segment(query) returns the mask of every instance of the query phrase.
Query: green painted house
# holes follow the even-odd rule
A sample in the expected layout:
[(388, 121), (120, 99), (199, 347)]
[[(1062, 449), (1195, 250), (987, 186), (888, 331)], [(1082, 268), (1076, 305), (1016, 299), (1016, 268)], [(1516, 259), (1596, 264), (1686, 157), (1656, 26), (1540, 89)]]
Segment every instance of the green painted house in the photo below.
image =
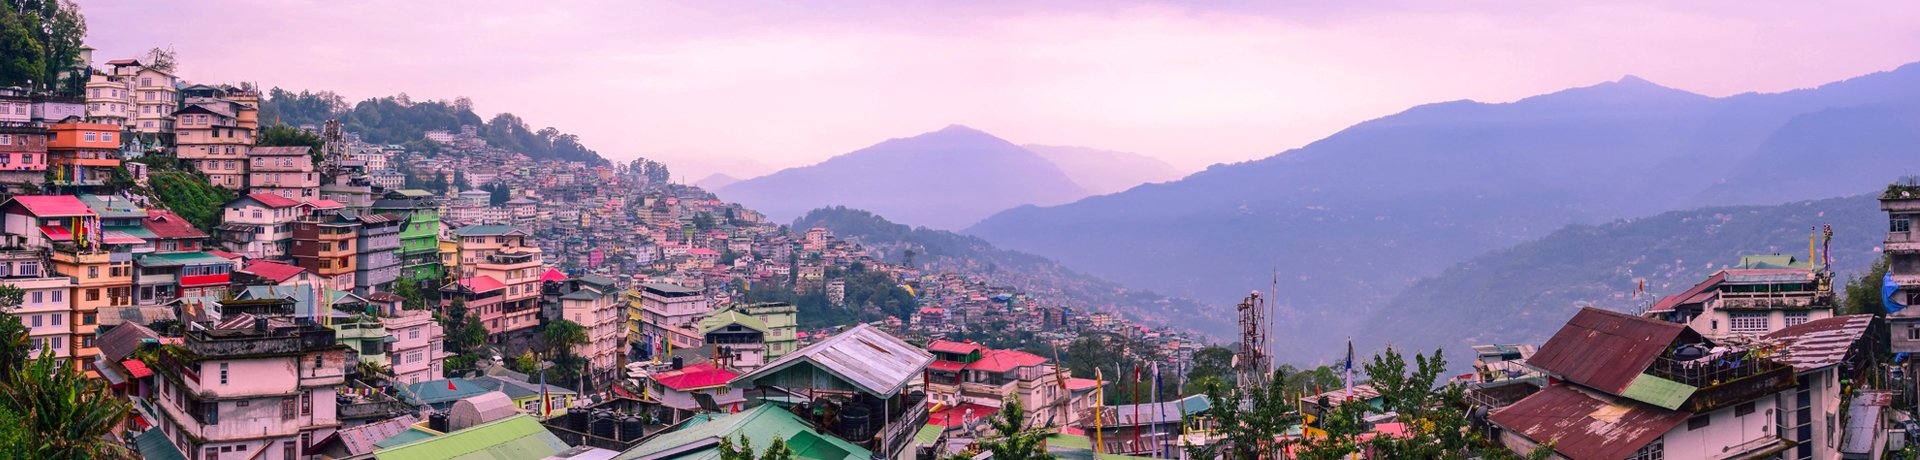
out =
[(372, 204), (375, 212), (391, 213), (403, 216), (407, 220), (399, 234), (401, 244), (397, 252), (401, 261), (401, 278), (420, 282), (441, 280), (444, 272), (439, 253), (439, 237), (441, 225), (438, 205), (433, 194), (424, 190), (410, 189), (390, 191)]

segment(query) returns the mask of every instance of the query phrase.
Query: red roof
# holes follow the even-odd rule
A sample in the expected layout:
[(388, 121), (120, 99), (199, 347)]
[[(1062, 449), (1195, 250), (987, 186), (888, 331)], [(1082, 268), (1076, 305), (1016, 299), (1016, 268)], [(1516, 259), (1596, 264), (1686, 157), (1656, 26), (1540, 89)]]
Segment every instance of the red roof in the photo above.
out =
[(241, 254), (225, 251), (217, 250), (207, 250), (206, 253), (220, 257), (231, 259), (239, 259), (243, 257)]
[(506, 284), (488, 275), (481, 275), (460, 280), (458, 284), (475, 293), (488, 292), (505, 288)]
[(930, 342), (926, 348), (930, 351), (958, 354), (968, 354), (974, 352), (980, 352), (985, 353), (988, 349), (981, 345), (969, 342), (958, 342), (941, 339)]
[(322, 199), (312, 200), (305, 203), (319, 209), (335, 209), (344, 208), (345, 205), (334, 200)]
[(974, 421), (985, 419), (998, 412), (997, 408), (968, 403), (944, 409), (930, 414), (928, 424), (946, 427), (952, 427), (965, 422)]
[(1100, 385), (1099, 382), (1093, 379), (1079, 378), (1068, 378), (1066, 386), (1069, 391), (1079, 391), (1090, 390)]
[(696, 248), (688, 251), (689, 254), (694, 255), (718, 255), (719, 253), (711, 249), (705, 248)]
[(259, 202), (263, 205), (272, 208), (282, 208), (295, 206), (301, 203), (288, 198), (278, 195), (267, 193), (255, 193), (245, 196)]
[(980, 360), (967, 364), (966, 369), (989, 372), (1006, 372), (1021, 367), (1035, 366), (1048, 362), (1047, 358), (1021, 351), (1013, 350), (987, 350)]
[(1621, 313), (1587, 307), (1582, 309), (1532, 356), (1527, 360), (1528, 364), (1576, 383), (1616, 395), (1621, 394), (1632, 381), (1646, 370), (1687, 329), (1685, 325), (1628, 315)]
[(73, 195), (31, 195), (29, 196), (16, 196), (12, 198), (12, 202), (24, 207), (28, 212), (38, 217), (54, 217), (97, 216), (95, 212), (83, 202)]
[(1725, 279), (1726, 271), (1717, 272), (1705, 280), (1682, 293), (1666, 297), (1661, 300), (1648, 311), (1656, 313), (1672, 311), (1676, 306), (1695, 302), (1694, 297), (1708, 295)]
[(944, 360), (935, 360), (927, 367), (931, 370), (954, 372), (956, 372), (964, 368), (964, 364), (959, 362)]
[(145, 378), (153, 375), (152, 372), (143, 361), (132, 359), (127, 359), (120, 364), (128, 370), (130, 377), (135, 378)]
[(55, 240), (71, 240), (73, 236), (70, 230), (64, 227), (49, 225), (45, 225), (40, 227), (41, 232), (50, 239)]
[(1555, 451), (1573, 460), (1627, 458), (1640, 448), (1665, 434), (1690, 417), (1691, 413), (1671, 411), (1636, 401), (1586, 392), (1562, 384), (1548, 387), (1514, 404), (1492, 412), (1490, 419), (1496, 424), (1539, 443), (1553, 441)]
[(662, 385), (680, 391), (689, 391), (725, 385), (738, 375), (734, 372), (716, 367), (710, 363), (701, 363), (679, 369), (656, 374), (651, 378)]
[(556, 269), (551, 269), (551, 268), (540, 277), (543, 282), (559, 282), (567, 280), (565, 274)]
[(170, 211), (154, 209), (148, 211), (149, 217), (143, 221), (144, 226), (159, 238), (170, 239), (204, 238), (208, 235), (196, 228), (180, 216)]
[(274, 261), (260, 260), (255, 260), (247, 263), (241, 271), (278, 283), (288, 280), (306, 271), (304, 268)]

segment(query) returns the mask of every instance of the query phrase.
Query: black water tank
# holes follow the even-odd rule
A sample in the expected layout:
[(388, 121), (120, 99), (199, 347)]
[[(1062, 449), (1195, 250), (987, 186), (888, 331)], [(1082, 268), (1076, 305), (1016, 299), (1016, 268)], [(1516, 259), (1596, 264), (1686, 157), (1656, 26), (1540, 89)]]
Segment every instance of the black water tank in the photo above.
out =
[(835, 425), (837, 431), (857, 439), (864, 439), (873, 435), (869, 428), (871, 416), (871, 409), (864, 405), (849, 405), (842, 408), (838, 415)]
[(429, 429), (443, 433), (448, 432), (448, 417), (445, 413), (439, 412), (434, 412), (429, 415)]
[(615, 437), (616, 425), (615, 419), (610, 415), (603, 412), (594, 414), (591, 423), (591, 433), (593, 436), (610, 439)]
[(619, 439), (623, 442), (632, 441), (641, 438), (644, 434), (645, 423), (642, 419), (636, 416), (628, 416), (620, 420), (620, 434)]
[(671, 369), (677, 370), (683, 367), (683, 357), (673, 357), (671, 360)]
[(1696, 344), (1687, 344), (1679, 347), (1673, 352), (1673, 359), (1677, 361), (1691, 361), (1704, 357), (1709, 351), (1706, 347)]
[(584, 433), (587, 428), (588, 412), (584, 410), (574, 410), (567, 413), (564, 417), (565, 426), (571, 431)]

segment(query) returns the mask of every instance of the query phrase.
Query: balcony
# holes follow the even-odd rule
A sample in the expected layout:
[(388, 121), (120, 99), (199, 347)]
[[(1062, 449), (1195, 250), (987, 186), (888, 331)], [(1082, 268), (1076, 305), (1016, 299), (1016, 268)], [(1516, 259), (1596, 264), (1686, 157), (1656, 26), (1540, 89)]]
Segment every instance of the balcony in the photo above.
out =
[(1795, 385), (1793, 367), (1767, 359), (1750, 357), (1741, 352), (1736, 355), (1690, 361), (1678, 361), (1669, 356), (1661, 356), (1647, 369), (1646, 374), (1670, 380), (1696, 389), (1681, 406), (1680, 410), (1699, 413), (1730, 405), (1742, 403), (1757, 397), (1782, 391)]

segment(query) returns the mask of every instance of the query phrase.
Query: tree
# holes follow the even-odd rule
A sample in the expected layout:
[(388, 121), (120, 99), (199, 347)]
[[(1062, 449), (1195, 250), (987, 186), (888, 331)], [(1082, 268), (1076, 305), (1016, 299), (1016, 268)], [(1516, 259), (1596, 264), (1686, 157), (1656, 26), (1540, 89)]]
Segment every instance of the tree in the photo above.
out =
[(991, 458), (998, 460), (1054, 460), (1054, 456), (1047, 452), (1044, 446), (1044, 430), (1025, 430), (1025, 413), (1017, 397), (1007, 400), (1006, 406), (988, 422), (998, 435), (993, 437), (981, 440), (975, 444), (976, 448), (991, 452)]
[(324, 147), (324, 140), (317, 135), (289, 125), (281, 124), (276, 124), (262, 130), (256, 139), (256, 146), (305, 146), (310, 148), (310, 152), (315, 153), (321, 152)]
[(546, 325), (541, 332), (543, 340), (552, 350), (562, 353), (569, 353), (573, 347), (587, 344), (590, 340), (583, 326), (570, 320), (560, 319)]
[[(1216, 346), (1208, 346), (1195, 353), (1193, 359), (1192, 368), (1186, 376), (1189, 382), (1197, 382), (1207, 379), (1213, 379), (1223, 382), (1232, 380), (1234, 371), (1233, 366), (1234, 352), (1227, 348)], [(1196, 385), (1189, 389), (1189, 393), (1198, 394), (1204, 391), (1204, 386)]]
[(1842, 310), (1845, 314), (1869, 314), (1886, 315), (1882, 286), (1890, 263), (1887, 257), (1883, 256), (1875, 262), (1864, 276), (1858, 277), (1850, 277), (1845, 286), (1844, 299)]
[(512, 199), (510, 189), (505, 183), (494, 183), (480, 188), (489, 192), (489, 201), (491, 206), (501, 206)]
[(12, 86), (25, 84), (30, 81), (39, 82), (46, 69), (44, 48), (36, 39), (31, 25), (9, 5), (4, 11), (0, 11), (0, 85)]
[(177, 70), (177, 55), (173, 47), (163, 48), (156, 47), (149, 50), (146, 55), (146, 66), (152, 68), (172, 73)]
[(149, 181), (158, 201), (202, 230), (210, 230), (220, 223), (222, 208), (226, 203), (234, 199), (234, 193), (226, 189), (212, 186), (204, 179), (190, 172), (173, 170), (175, 171), (150, 171)]
[(736, 447), (732, 438), (722, 436), (718, 443), (719, 457), (723, 460), (793, 460), (795, 452), (780, 438), (774, 438), (767, 449), (758, 456), (754, 454), (750, 439), (742, 435), (737, 438), (739, 445)]
[[(132, 409), (126, 401), (114, 396), (104, 381), (89, 378), (72, 362), (54, 357), (49, 350), (29, 361), (13, 360), (26, 355), (27, 331), (14, 315), (0, 313), (0, 356), (18, 364), (5, 366), (0, 371), (0, 422), (19, 427), (31, 435), (24, 438), (0, 429), (0, 451), (19, 458), (73, 459), (127, 457), (125, 450), (107, 437), (121, 423)], [(16, 287), (0, 287), (0, 310), (9, 311), (20, 304), (21, 292)]]
[(1203, 389), (1212, 406), (1198, 416), (1212, 419), (1223, 438), (1219, 443), (1203, 446), (1188, 446), (1188, 455), (1194, 458), (1222, 458), (1230, 460), (1253, 460), (1263, 458), (1279, 458), (1279, 453), (1288, 443), (1275, 440), (1302, 419), (1293, 409), (1288, 389), (1284, 385), (1285, 375), (1277, 370), (1271, 377), (1270, 384), (1245, 387), (1215, 382)]

